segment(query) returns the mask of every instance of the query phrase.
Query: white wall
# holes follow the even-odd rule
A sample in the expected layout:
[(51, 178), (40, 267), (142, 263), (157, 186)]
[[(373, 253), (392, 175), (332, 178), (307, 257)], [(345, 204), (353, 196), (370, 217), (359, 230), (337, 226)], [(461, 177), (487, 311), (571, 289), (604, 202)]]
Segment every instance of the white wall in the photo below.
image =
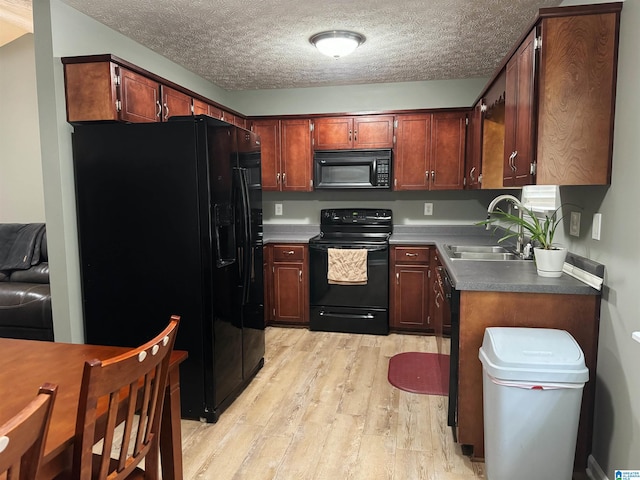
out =
[(33, 34), (26, 34), (0, 48), (0, 223), (20, 223), (45, 222), (45, 215), (39, 129), (36, 85), (34, 41)]

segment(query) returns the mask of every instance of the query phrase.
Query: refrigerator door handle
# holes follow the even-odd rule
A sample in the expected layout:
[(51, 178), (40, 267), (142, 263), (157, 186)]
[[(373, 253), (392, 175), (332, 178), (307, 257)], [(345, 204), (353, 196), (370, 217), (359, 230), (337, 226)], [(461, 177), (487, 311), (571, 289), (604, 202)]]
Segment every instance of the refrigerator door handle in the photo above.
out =
[(235, 167), (234, 172), (238, 175), (242, 212), (242, 231), (243, 237), (240, 243), (239, 249), (241, 253), (242, 261), (239, 265), (242, 284), (242, 304), (248, 303), (249, 297), (250, 278), (252, 267), (251, 262), (252, 258), (251, 251), (251, 216), (249, 200), (249, 194), (247, 176), (247, 172), (245, 168)]

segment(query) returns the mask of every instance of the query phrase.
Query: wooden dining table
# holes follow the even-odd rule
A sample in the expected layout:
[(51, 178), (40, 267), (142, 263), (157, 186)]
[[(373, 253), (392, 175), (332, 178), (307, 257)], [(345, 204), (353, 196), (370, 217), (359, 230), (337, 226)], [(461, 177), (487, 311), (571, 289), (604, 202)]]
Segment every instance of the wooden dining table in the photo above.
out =
[[(39, 386), (47, 382), (57, 384), (58, 389), (45, 445), (43, 461), (38, 478), (50, 479), (71, 466), (76, 420), (83, 369), (86, 360), (108, 358), (130, 350), (125, 347), (103, 346), (0, 338), (0, 425), (6, 422), (37, 396)], [(182, 480), (182, 460), (180, 414), (179, 364), (187, 358), (187, 351), (172, 351), (168, 381), (164, 403), (160, 443), (162, 470), (162, 479)]]

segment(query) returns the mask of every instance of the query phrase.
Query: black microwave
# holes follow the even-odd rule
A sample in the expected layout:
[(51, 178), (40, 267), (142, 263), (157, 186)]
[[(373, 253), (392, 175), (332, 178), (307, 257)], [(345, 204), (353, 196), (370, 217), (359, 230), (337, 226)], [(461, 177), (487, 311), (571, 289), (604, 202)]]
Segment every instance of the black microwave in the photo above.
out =
[(391, 185), (392, 171), (392, 152), (389, 148), (380, 150), (356, 150), (334, 151), (318, 151), (314, 153), (314, 189), (389, 189)]

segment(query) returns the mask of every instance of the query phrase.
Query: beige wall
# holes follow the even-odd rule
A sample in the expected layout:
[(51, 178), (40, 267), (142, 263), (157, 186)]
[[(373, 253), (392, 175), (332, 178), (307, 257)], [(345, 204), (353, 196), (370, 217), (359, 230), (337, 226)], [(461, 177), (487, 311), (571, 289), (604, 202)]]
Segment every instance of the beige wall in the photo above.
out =
[(45, 215), (37, 101), (34, 44), (33, 34), (26, 34), (0, 48), (0, 223), (18, 223), (45, 222)]

